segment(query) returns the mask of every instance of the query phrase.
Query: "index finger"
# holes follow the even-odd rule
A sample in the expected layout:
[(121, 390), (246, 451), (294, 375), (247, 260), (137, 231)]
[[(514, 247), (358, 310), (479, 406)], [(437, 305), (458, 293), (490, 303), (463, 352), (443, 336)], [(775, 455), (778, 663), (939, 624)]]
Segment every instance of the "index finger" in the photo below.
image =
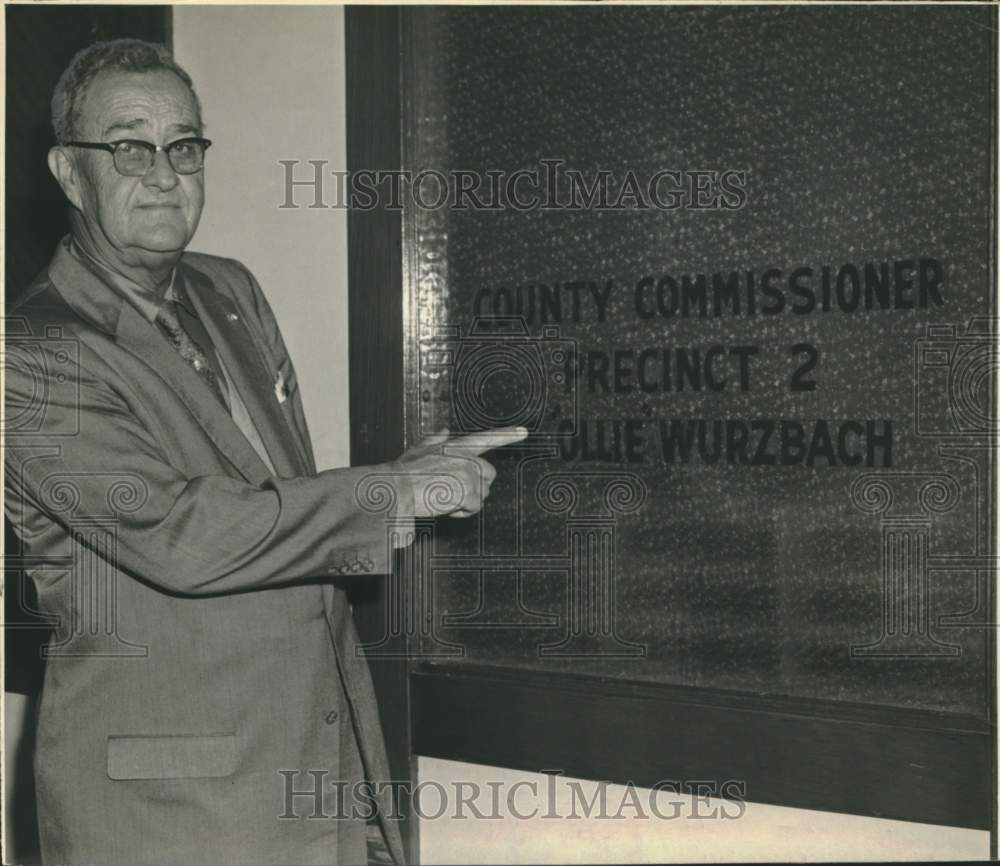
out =
[(496, 448), (520, 442), (527, 438), (529, 430), (522, 426), (516, 426), (471, 433), (450, 440), (445, 444), (446, 452), (453, 452), (457, 451), (475, 456)]

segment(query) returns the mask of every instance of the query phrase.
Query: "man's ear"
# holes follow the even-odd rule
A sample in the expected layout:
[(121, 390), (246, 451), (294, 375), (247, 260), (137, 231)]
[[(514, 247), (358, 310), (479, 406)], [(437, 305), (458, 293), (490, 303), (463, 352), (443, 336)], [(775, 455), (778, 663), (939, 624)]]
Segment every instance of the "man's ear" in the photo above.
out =
[(51, 148), (48, 154), (48, 167), (69, 201), (77, 209), (82, 210), (82, 194), (80, 186), (80, 174), (75, 162), (62, 146), (57, 145)]

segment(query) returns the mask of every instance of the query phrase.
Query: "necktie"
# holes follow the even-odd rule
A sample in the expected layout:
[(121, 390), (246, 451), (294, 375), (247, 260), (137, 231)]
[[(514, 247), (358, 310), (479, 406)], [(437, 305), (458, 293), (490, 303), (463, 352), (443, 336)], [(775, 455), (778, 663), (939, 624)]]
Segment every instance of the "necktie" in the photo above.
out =
[(195, 342), (181, 324), (177, 311), (175, 301), (168, 300), (163, 302), (157, 313), (156, 321), (163, 329), (171, 343), (180, 355), (209, 387), (225, 408), (229, 411), (228, 401), (222, 385), (209, 363), (203, 351)]

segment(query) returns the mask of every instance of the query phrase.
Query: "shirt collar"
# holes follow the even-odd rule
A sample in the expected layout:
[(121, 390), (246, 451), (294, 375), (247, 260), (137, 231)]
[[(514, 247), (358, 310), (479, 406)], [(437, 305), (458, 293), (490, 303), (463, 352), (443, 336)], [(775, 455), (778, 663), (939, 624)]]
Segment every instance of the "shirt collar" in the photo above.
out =
[(68, 247), (73, 256), (120, 294), (138, 310), (141, 315), (151, 323), (155, 322), (157, 314), (164, 301), (177, 301), (193, 312), (193, 308), (183, 288), (182, 282), (177, 280), (177, 268), (172, 270), (169, 284), (162, 296), (153, 290), (144, 287), (133, 280), (103, 264), (84, 250), (72, 237)]

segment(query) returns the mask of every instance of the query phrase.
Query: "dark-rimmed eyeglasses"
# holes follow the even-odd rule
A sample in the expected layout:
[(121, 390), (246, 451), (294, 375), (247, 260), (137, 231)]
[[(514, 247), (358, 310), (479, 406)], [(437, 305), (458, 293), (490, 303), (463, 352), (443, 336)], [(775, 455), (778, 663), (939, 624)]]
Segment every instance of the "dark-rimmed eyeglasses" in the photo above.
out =
[(155, 145), (147, 141), (127, 139), (108, 142), (91, 142), (71, 141), (64, 143), (69, 146), (107, 151), (112, 154), (115, 168), (120, 175), (132, 177), (143, 176), (153, 167), (156, 154), (161, 151), (165, 152), (170, 165), (176, 173), (184, 175), (194, 174), (203, 168), (206, 149), (212, 144), (210, 140), (198, 137), (189, 137), (176, 140), (165, 145)]

